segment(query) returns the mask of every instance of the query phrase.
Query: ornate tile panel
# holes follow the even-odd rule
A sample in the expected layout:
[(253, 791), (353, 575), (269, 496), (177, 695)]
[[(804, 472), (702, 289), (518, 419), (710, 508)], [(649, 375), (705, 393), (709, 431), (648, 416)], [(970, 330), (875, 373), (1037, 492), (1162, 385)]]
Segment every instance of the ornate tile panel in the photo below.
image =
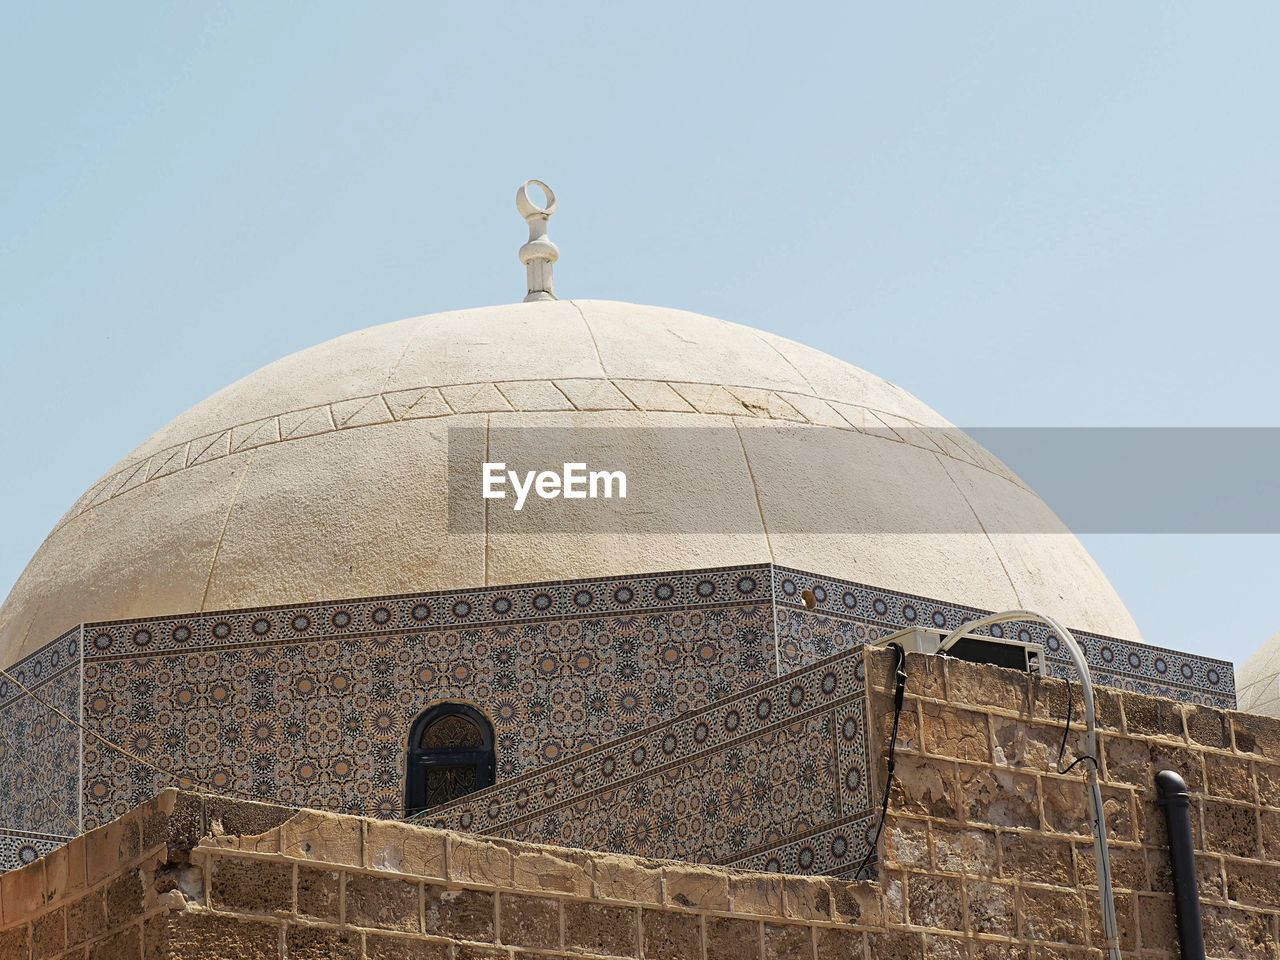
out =
[[(785, 671), (855, 643), (865, 642), (914, 625), (949, 631), (990, 612), (782, 567), (772, 569), (778, 616), (779, 660)], [(1236, 707), (1233, 666), (1230, 662), (1075, 630), (1071, 631), (1083, 646), (1095, 682), (1153, 695), (1232, 709)], [(1045, 644), (1053, 675), (1075, 679), (1075, 670), (1058, 637), (1040, 623), (1008, 623), (980, 631), (997, 636), (1006, 635)], [(811, 589), (817, 604), (812, 612), (806, 609), (800, 594)]]
[(0, 827), (0, 873), (19, 868), (31, 863), (68, 842), (73, 836), (61, 836), (11, 830)]
[[(498, 778), (507, 779), (758, 684), (775, 673), (767, 568), (750, 568), (563, 584), (548, 584), (86, 627), (85, 716), (90, 726), (153, 765), (180, 775), (201, 788), (276, 802), (392, 817), (402, 813), (408, 728), (419, 712), (440, 701), (465, 701), (480, 707), (495, 727)], [(171, 780), (90, 738), (84, 753), (86, 827), (103, 823), (145, 799)]]
[[(785, 673), (799, 673), (819, 661), (914, 623), (949, 629), (985, 611), (784, 568), (756, 565), (309, 604), (89, 625), (73, 630), (9, 669), (38, 696), (146, 761), (142, 764), (96, 741), (0, 677), (0, 827), (3, 850), (41, 850), (82, 829), (103, 823), (181, 775), (189, 786), (289, 804), (394, 816), (401, 811), (407, 728), (419, 711), (444, 699), (479, 705), (495, 723), (499, 785), (729, 699)], [(1187, 701), (1234, 707), (1233, 668), (1226, 662), (1080, 632), (1098, 681)], [(792, 832), (761, 847), (741, 847), (742, 829), (727, 827), (702, 851), (685, 839), (688, 856), (833, 873), (856, 847), (860, 813), (841, 808), (837, 818), (813, 796), (814, 809), (796, 813)], [(770, 735), (804, 754), (817, 732), (817, 713)], [(1047, 645), (1055, 672), (1068, 676), (1068, 662), (1055, 637), (1038, 625), (1005, 625)], [(684, 776), (699, 777), (728, 758), (718, 754), (679, 759)], [(695, 801), (668, 784), (666, 793), (688, 823)], [(676, 767), (636, 773), (655, 791)], [(548, 809), (536, 829), (552, 831), (557, 811)], [(799, 594), (813, 589), (816, 609), (807, 610)], [(830, 761), (848, 770), (852, 754)], [(611, 810), (627, 802), (619, 786)], [(535, 831), (532, 812), (519, 829)]]
[(80, 712), (80, 631), (78, 627), (6, 669), (30, 694), (6, 677), (0, 676), (0, 830), (39, 838), (43, 836), (70, 837), (79, 833), (80, 765), (80, 730), (59, 716), (52, 707), (74, 719)]
[[(443, 827), (517, 839), (700, 862), (733, 863), (749, 861), (777, 869), (784, 863), (799, 873), (834, 872), (855, 867), (867, 849), (862, 825), (870, 810), (867, 751), (865, 687), (861, 654), (854, 650), (654, 726), (591, 751), (421, 815), (419, 819)], [(799, 840), (832, 832), (820, 850)]]

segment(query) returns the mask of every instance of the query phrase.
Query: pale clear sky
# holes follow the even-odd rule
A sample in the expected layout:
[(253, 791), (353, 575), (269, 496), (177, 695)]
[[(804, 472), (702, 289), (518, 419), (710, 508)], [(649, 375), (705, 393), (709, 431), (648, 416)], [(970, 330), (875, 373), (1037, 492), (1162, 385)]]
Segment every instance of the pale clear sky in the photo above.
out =
[[(214, 390), (284, 354), (364, 326), (442, 309), (511, 301), (523, 295), (513, 188), (527, 177), (543, 177), (559, 192), (557, 286), (561, 294), (680, 306), (764, 328), (816, 346), (899, 383), (961, 426), (1118, 425), (1279, 426), (1276, 226), (1280, 216), (1280, 7), (1273, 3), (909, 4), (790, 3), (304, 4), (7, 4), (0, 13), (0, 407), (6, 469), (0, 472), (0, 593), (6, 592), (43, 537), (82, 490), (149, 433)], [(1240, 660), (1280, 624), (1280, 537), (1102, 536), (1085, 538), (1151, 642)]]

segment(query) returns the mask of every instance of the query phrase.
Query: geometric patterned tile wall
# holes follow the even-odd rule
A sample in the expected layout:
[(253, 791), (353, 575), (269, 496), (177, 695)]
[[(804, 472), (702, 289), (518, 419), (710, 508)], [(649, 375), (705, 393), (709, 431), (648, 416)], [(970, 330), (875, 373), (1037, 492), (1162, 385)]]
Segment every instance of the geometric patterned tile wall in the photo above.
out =
[[(705, 706), (908, 625), (951, 628), (986, 611), (762, 563), (758, 565), (423, 594), (85, 625), (69, 632), (11, 668), (35, 693), (34, 700), (0, 679), (0, 866), (116, 817), (182, 775), (189, 787), (293, 805), (397, 817), (403, 809), (403, 764), (407, 726), (419, 712), (440, 699), (466, 700), (483, 708), (495, 725), (500, 783)], [(1097, 682), (1193, 702), (1234, 707), (1234, 679), (1230, 663), (1079, 632)], [(1039, 625), (1006, 624), (991, 631), (1016, 631), (1046, 643), (1054, 672), (1070, 671), (1056, 638)], [(146, 762), (137, 762), (61, 720), (39, 702), (46, 701)], [(799, 595), (811, 588), (817, 609), (807, 611)]]
[(80, 631), (78, 627), (7, 669), (17, 682), (0, 675), (0, 872), (28, 863), (80, 833), (80, 730), (50, 707), (78, 720), (80, 709)]
[(855, 649), (597, 748), (419, 815), (421, 823), (493, 836), (661, 858), (803, 874), (852, 872), (863, 859), (873, 818), (867, 777), (866, 702), (862, 653)]
[[(495, 728), (498, 778), (506, 779), (754, 686), (776, 673), (767, 567), (752, 567), (601, 581), (534, 585), (91, 626), (86, 629), (85, 716), (88, 724), (143, 759), (210, 789), (272, 802), (393, 818), (403, 815), (405, 745), (412, 720), (426, 708), (445, 699), (472, 702), (488, 715)], [(108, 821), (153, 795), (165, 778), (90, 738), (84, 752), (86, 829)]]

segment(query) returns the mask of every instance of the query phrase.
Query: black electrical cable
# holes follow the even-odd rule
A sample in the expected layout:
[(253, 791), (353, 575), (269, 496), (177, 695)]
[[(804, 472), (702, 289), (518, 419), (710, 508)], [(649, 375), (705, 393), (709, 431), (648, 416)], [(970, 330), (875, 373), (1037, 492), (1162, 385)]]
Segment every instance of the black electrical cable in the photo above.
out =
[(887, 755), (887, 770), (879, 818), (874, 837), (869, 840), (868, 848), (863, 860), (855, 872), (854, 879), (860, 879), (863, 871), (867, 867), (877, 848), (887, 817), (887, 812), (895, 769), (895, 754), (898, 735), (900, 718), (904, 702), (907, 675), (905, 669), (905, 650), (901, 644), (894, 642), (886, 645), (896, 653), (895, 671), (894, 712), (890, 740)]
[(1091, 755), (1081, 755), (1065, 768), (1061, 766), (1071, 728), (1071, 724), (1073, 713), (1073, 697), (1071, 681), (1067, 676), (1066, 681), (1067, 710), (1062, 739), (1060, 746), (1056, 763), (1058, 775), (1065, 774), (1084, 761), (1091, 761), (1096, 768), (1098, 764), (1096, 758)]

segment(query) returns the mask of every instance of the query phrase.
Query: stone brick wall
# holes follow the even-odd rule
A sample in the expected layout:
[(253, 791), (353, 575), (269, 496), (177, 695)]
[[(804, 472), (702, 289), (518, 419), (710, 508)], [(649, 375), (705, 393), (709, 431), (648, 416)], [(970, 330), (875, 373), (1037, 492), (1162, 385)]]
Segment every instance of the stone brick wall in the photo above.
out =
[[(1082, 767), (1063, 777), (1056, 772), (1066, 704), (1066, 683), (934, 657), (910, 656), (894, 790), (881, 854), (886, 920), (901, 936), (895, 956), (947, 955), (1040, 957), (1097, 956), (1101, 942), (1097, 887)], [(1122, 948), (1127, 955), (1177, 958), (1178, 951), (1163, 810), (1155, 805), (1154, 774), (1161, 769), (1176, 769), (1189, 783), (1205, 935), (1210, 957), (1276, 958), (1280, 905), (1280, 721), (1100, 687), (1098, 695), (1102, 779)], [(867, 650), (872, 749), (881, 784), (891, 716), (892, 653)], [(1074, 684), (1075, 718), (1067, 762), (1084, 750), (1078, 684)]]
[(166, 792), (117, 821), (77, 839), (45, 859), (0, 878), (0, 957), (90, 960), (261, 960), (424, 960), (543, 960), (629, 957), (656, 960), (829, 960), (864, 955), (881, 913), (877, 885), (748, 873), (479, 838), (398, 823)]

